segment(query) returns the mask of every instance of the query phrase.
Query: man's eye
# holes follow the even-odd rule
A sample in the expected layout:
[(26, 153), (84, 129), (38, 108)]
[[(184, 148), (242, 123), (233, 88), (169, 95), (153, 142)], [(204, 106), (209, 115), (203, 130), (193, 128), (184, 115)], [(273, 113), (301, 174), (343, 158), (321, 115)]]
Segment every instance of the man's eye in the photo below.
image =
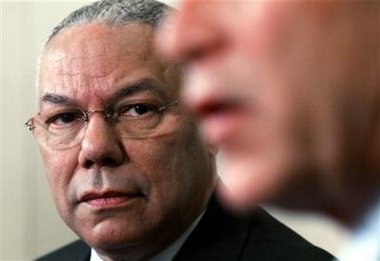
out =
[(151, 104), (130, 104), (122, 107), (119, 111), (119, 115), (129, 117), (134, 117), (145, 116), (145, 115), (150, 113), (154, 113), (158, 111), (157, 107)]
[(63, 126), (71, 123), (75, 121), (80, 118), (81, 118), (81, 114), (76, 112), (63, 112), (65, 113), (60, 113), (55, 115), (51, 117), (47, 120), (47, 124), (50, 125)]

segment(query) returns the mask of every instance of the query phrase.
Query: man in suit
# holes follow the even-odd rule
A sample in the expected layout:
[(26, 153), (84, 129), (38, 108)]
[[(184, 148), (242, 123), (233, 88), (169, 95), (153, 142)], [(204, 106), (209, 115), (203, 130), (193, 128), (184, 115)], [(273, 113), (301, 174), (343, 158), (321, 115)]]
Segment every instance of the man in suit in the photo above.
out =
[(182, 0), (180, 10), (169, 19), (169, 30), (164, 26), (158, 41), (162, 51), (172, 58), (181, 59), (186, 66), (184, 100), (200, 119), (202, 131), (208, 139), (219, 144), (224, 155), (224, 186), (220, 191), (225, 201), (235, 207), (248, 208), (264, 201), (279, 204), (286, 207), (318, 210), (335, 218), (356, 234), (353, 243), (342, 256), (350, 260), (380, 260), (380, 41), (380, 0), (333, 0), (269, 1)]
[(235, 217), (222, 210), (212, 196), (218, 180), (215, 169), (215, 147), (200, 138), (194, 118), (188, 113), (179, 100), (180, 69), (177, 63), (160, 61), (153, 47), (154, 30), (168, 7), (155, 1), (145, 0), (105, 0), (82, 8), (72, 13), (54, 29), (44, 46), (39, 66), (38, 90), (40, 111), (26, 123), (37, 139), (56, 206), (62, 218), (81, 240), (45, 256), (38, 260), (107, 260), (197, 260), (272, 260), (307, 261), (331, 260), (331, 255), (309, 243), (260, 209), (245, 217)]
[[(248, 216), (244, 217), (234, 215), (225, 211), (218, 203), (215, 197), (211, 197), (208, 208), (197, 226), (179, 250), (173, 259), (157, 258), (150, 260), (197, 261), (258, 261), (279, 260), (286, 261), (309, 260), (314, 261), (333, 260), (333, 257), (326, 252), (312, 245), (304, 239), (275, 219), (262, 209), (258, 208)], [(67, 261), (71, 260), (82, 261), (86, 261), (90, 260), (91, 252), (90, 246), (79, 240), (37, 260), (40, 261)]]

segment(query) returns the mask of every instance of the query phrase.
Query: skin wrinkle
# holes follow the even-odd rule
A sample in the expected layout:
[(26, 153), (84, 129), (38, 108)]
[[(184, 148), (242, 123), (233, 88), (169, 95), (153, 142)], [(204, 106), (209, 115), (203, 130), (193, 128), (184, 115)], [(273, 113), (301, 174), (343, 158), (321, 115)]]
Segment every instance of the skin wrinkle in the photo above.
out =
[[(69, 65), (65, 65), (65, 62), (61, 60), (57, 61), (60, 69), (58, 71), (61, 75), (76, 76), (76, 75), (80, 76), (96, 78), (103, 78), (107, 76), (112, 73), (115, 69), (116, 65), (110, 68), (106, 68), (102, 66), (101, 67), (97, 66), (102, 63), (109, 64), (114, 58), (105, 59), (102, 55), (96, 55), (91, 57), (81, 57), (81, 56), (70, 59)], [(87, 61), (83, 66), (83, 60)]]
[[(128, 84), (130, 85), (125, 87), (118, 89), (120, 90), (115, 91), (115, 94), (108, 100), (112, 101), (107, 104), (106, 107), (108, 107), (118, 99), (138, 93), (149, 92), (157, 94), (161, 96), (165, 96), (163, 92), (158, 88), (153, 85), (149, 79), (145, 79), (136, 83)], [(74, 102), (70, 99), (70, 98), (64, 95), (58, 95), (51, 93), (47, 93), (43, 95), (42, 100), (44, 102), (55, 104), (62, 104), (67, 105)]]

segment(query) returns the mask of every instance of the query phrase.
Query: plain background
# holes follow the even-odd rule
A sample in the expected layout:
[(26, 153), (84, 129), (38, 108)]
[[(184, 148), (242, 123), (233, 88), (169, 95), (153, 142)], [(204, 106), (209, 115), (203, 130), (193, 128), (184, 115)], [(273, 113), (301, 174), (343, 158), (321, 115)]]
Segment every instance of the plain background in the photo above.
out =
[[(45, 176), (37, 146), (31, 134), (24, 126), (24, 122), (37, 111), (35, 80), (37, 59), (40, 48), (50, 30), (70, 12), (89, 1), (63, 1), (33, 2), (1, 1), (1, 18), (1, 58), (0, 121), (1, 125), (0, 140), (1, 147), (0, 164), (0, 260), (30, 260), (75, 239), (75, 235), (67, 228), (58, 215), (53, 204)], [(332, 253), (337, 254), (341, 245), (348, 239), (349, 233), (334, 221), (319, 215), (294, 212), (287, 212), (273, 208), (269, 208), (270, 212), (316, 245), (326, 249)]]

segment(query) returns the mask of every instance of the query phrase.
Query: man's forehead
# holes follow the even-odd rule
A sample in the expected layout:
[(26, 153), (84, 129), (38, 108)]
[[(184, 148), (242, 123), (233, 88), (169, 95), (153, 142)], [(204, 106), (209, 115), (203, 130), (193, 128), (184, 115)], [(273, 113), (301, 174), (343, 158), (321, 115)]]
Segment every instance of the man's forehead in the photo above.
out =
[(91, 24), (75, 26), (61, 31), (47, 44), (41, 65), (40, 82), (40, 92), (55, 92), (68, 91), (72, 92), (77, 89), (92, 91), (96, 88), (114, 89), (131, 82), (139, 81), (144, 78), (150, 78), (162, 83), (159, 85), (167, 91), (176, 95), (178, 91), (178, 71), (175, 65), (160, 61), (154, 52), (153, 42), (154, 30), (151, 25), (139, 23), (133, 23), (120, 27), (112, 27), (102, 24)]
[(88, 24), (75, 26), (61, 31), (47, 44), (44, 54), (44, 62), (48, 62), (49, 66), (54, 65), (60, 67), (65, 62), (67, 66), (71, 66), (71, 69), (76, 70), (80, 67), (87, 70), (94, 69), (102, 74), (102, 68), (96, 68), (96, 66), (115, 63), (120, 61), (122, 57), (126, 63), (133, 63), (138, 61), (138, 59), (145, 60), (151, 56), (152, 52), (153, 30), (152, 26), (139, 23), (128, 24), (122, 27), (109, 26), (104, 24), (97, 23), (95, 24)]
[(161, 65), (152, 51), (153, 30), (152, 26), (146, 24), (138, 23), (129, 24), (122, 27), (109, 26), (104, 24), (97, 23), (93, 24), (80, 25), (65, 29), (56, 34), (46, 46), (42, 59), (40, 71), (41, 78), (57, 75), (64, 76), (82, 76), (90, 78), (99, 78), (108, 76), (116, 71), (120, 73), (126, 73), (131, 72), (137, 68), (150, 67), (157, 70)]

